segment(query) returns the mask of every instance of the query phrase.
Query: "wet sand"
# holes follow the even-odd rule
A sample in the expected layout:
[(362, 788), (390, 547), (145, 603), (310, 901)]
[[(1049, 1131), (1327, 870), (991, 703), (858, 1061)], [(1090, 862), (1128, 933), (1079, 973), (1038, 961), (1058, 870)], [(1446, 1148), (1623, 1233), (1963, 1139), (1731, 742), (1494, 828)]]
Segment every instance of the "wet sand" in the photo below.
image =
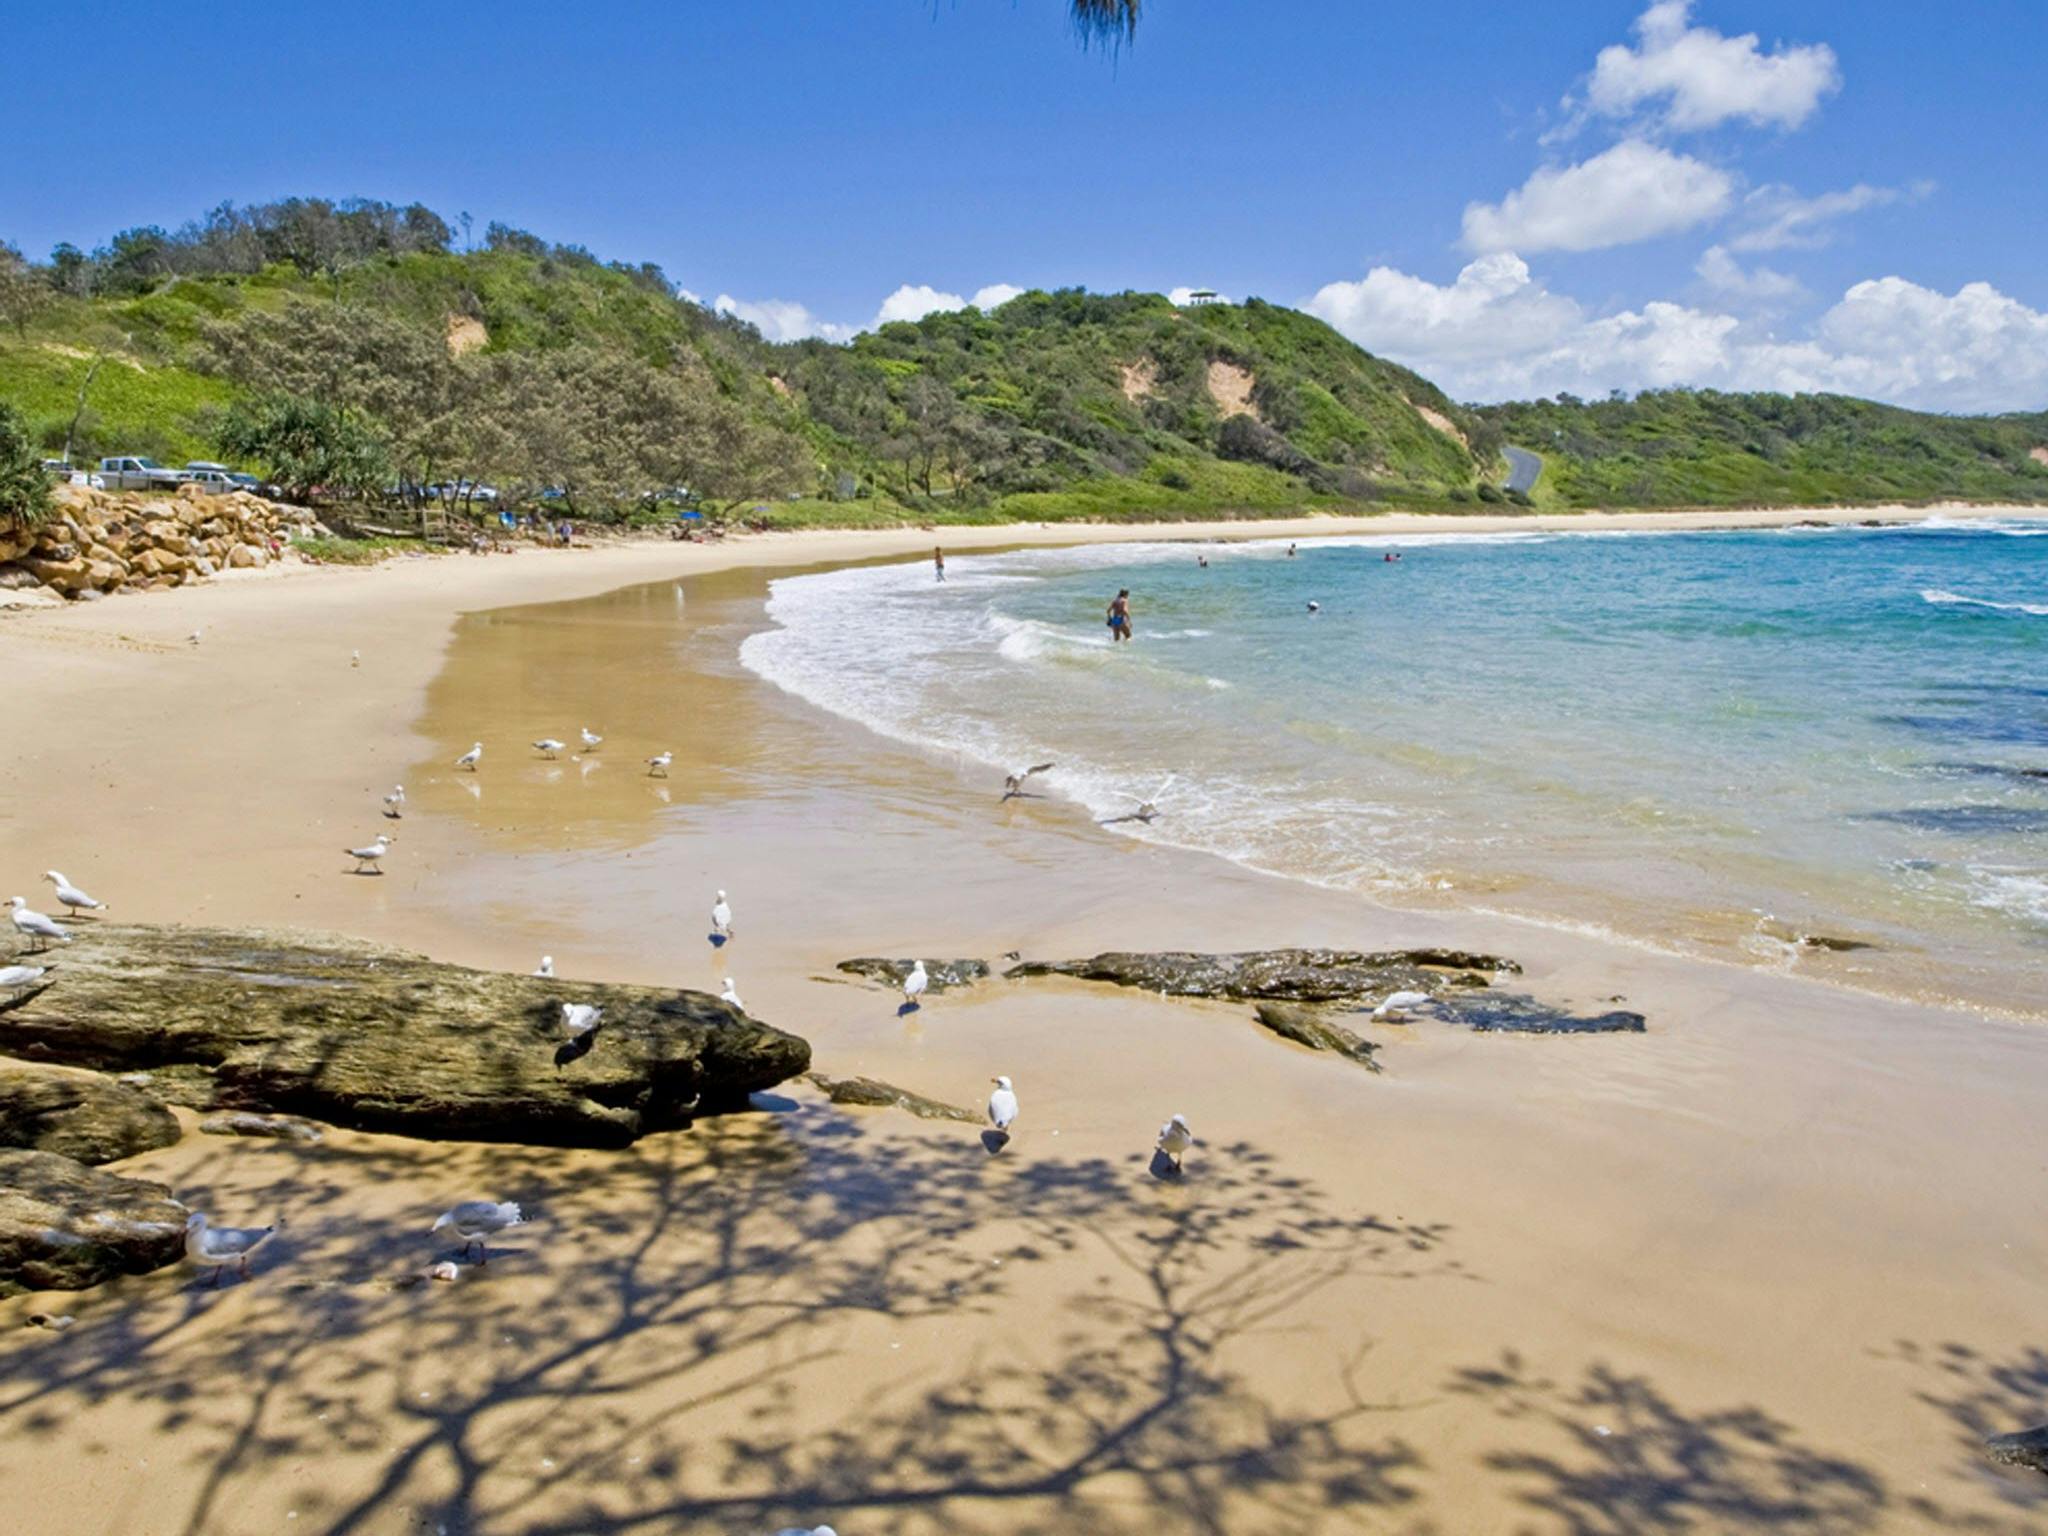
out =
[[(742, 673), (734, 652), (759, 615), (764, 563), (929, 553), (923, 535), (780, 540), (323, 572), (0, 622), (25, 731), (8, 733), (0, 855), (22, 886), (53, 863), (132, 919), (291, 924), (391, 939), (461, 962), (713, 988), (731, 974), (753, 1013), (810, 1038), (819, 1066), (978, 1106), (993, 1072), (1013, 1075), (1025, 1108), (1014, 1142), (992, 1157), (970, 1127), (832, 1107), (800, 1083), (763, 1108), (607, 1155), (334, 1134), (316, 1149), (201, 1137), (121, 1165), (227, 1221), (288, 1220), (251, 1282), (212, 1291), (187, 1271), (0, 1303), (0, 1326), (43, 1310), (77, 1315), (71, 1331), (0, 1330), (0, 1490), (31, 1531), (753, 1532), (829, 1520), (840, 1532), (2014, 1532), (2048, 1528), (2048, 1489), (1981, 1462), (1975, 1437), (2048, 1419), (2048, 1341), (2041, 1329), (2044, 1035), (2018, 1026), (1456, 913), (1400, 913), (1111, 834), (1056, 800), (996, 801), (996, 784), (811, 712)], [(1275, 1040), (1237, 1006), (1169, 1001), (1067, 981), (992, 983), (899, 1015), (897, 996), (831, 971), (855, 953), (1060, 957), (1105, 949), (1452, 943), (1514, 955), (1548, 1001), (1646, 1012), (1647, 1035), (1534, 1040), (1377, 1025), (1382, 1076)], [(441, 1254), (425, 1227), (456, 1198), (517, 1198), (538, 1216), (450, 1286), (417, 1279)], [(384, 877), (349, 877), (339, 849), (382, 828), (379, 796), (402, 779), (411, 800)], [(1178, 1109), (1201, 1137), (1180, 1180), (1148, 1171), (1151, 1132)], [(589, 724), (608, 738), (596, 761), (539, 762), (523, 742)], [(732, 891), (737, 936), (714, 952), (705, 919), (716, 886)], [(488, 754), (473, 782), (448, 762), (480, 734)], [(659, 748), (678, 754), (665, 782), (639, 766)]]

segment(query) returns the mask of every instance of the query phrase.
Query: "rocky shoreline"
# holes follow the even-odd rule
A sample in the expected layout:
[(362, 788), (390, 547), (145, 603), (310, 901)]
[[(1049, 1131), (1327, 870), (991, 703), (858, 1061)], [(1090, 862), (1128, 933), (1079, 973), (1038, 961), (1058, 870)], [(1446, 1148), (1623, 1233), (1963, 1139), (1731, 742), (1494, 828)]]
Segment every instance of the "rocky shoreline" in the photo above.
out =
[(168, 496), (131, 492), (114, 493), (67, 484), (54, 490), (54, 515), (33, 529), (0, 525), (0, 591), (41, 588), (68, 600), (89, 600), (118, 592), (166, 589), (209, 578), (222, 570), (260, 568), (288, 555), (294, 536), (320, 536), (327, 532), (309, 509), (275, 503), (245, 492), (214, 496), (189, 485)]

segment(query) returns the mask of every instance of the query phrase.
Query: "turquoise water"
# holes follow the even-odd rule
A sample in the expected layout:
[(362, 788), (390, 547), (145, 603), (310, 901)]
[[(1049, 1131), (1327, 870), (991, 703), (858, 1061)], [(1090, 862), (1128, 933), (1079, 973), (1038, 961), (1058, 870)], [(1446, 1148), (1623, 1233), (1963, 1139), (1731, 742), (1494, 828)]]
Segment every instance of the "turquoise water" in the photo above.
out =
[[(1236, 545), (1137, 544), (951, 558), (943, 586), (923, 563), (788, 578), (773, 583), (769, 612), (777, 627), (748, 639), (742, 660), (789, 691), (895, 738), (1000, 769), (1052, 759), (1049, 790), (1078, 801), (1117, 832), (1176, 843), (1274, 872), (1410, 904), (1475, 906), (1690, 952), (1793, 966), (1887, 990), (2048, 1012), (2048, 521), (1943, 522), (1894, 528), (1683, 533), (1452, 535)], [(1113, 647), (1102, 614), (1119, 586), (1132, 589), (1136, 640)], [(1869, 951), (1815, 951), (1800, 935), (1868, 942)], [(1142, 797), (1158, 800), (1156, 821), (1122, 820)]]

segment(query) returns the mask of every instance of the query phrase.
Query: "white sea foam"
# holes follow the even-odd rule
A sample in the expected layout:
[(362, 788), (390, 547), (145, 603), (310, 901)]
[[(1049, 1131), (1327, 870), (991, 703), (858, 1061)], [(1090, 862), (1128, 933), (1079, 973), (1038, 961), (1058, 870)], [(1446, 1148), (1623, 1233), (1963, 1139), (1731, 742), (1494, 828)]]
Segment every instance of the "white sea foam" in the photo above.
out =
[(2005, 602), (1971, 597), (1940, 589), (1921, 590), (1920, 597), (1927, 603), (1938, 606), (1963, 606), (1991, 610), (2022, 613), (2033, 616), (2048, 616), (2048, 604), (2034, 604), (2015, 602)]
[(2008, 914), (2033, 924), (2048, 926), (2048, 871), (2000, 866), (1970, 866), (1971, 899), (1976, 905)]

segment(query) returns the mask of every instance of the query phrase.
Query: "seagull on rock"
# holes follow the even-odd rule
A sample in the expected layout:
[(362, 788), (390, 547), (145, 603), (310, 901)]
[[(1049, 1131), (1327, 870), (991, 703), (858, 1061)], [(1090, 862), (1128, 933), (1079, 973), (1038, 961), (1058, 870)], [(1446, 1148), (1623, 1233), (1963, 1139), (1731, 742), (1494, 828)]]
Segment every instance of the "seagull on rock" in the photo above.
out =
[(478, 742), (473, 744), (472, 748), (455, 760), (455, 765), (458, 769), (465, 768), (475, 772), (483, 754), (483, 745)]
[(384, 815), (391, 819), (401, 819), (406, 799), (403, 784), (394, 786), (393, 791), (383, 797), (385, 808)]
[(53, 884), (58, 901), (75, 913), (81, 910), (103, 910), (106, 904), (95, 899), (76, 887), (61, 873), (53, 870), (45, 872), (43, 879)]
[(594, 751), (602, 744), (604, 737), (593, 732), (585, 725), (579, 729), (582, 742), (586, 751)]
[(1405, 990), (1392, 993), (1373, 1009), (1371, 1016), (1375, 1021), (1398, 1023), (1405, 1022), (1413, 1011), (1434, 1009), (1437, 1001), (1433, 996), (1424, 992)]
[(1156, 1151), (1170, 1160), (1177, 1171), (1182, 1169), (1185, 1152), (1195, 1142), (1190, 1126), (1183, 1115), (1175, 1112), (1159, 1131)]
[(997, 1132), (1007, 1138), (1010, 1127), (1019, 1114), (1019, 1102), (1010, 1078), (1006, 1076), (998, 1076), (992, 1079), (995, 1087), (988, 1100), (987, 1109), (988, 1118)]
[(666, 777), (673, 758), (673, 751), (664, 750), (646, 760), (650, 777), (655, 776)]
[(727, 976), (723, 983), (723, 990), (720, 995), (720, 1000), (745, 1013), (745, 1006), (737, 992), (733, 977)]
[(17, 895), (9, 899), (12, 922), (17, 931), (30, 939), (34, 950), (44, 949), (51, 938), (67, 944), (71, 941), (71, 935), (47, 915), (29, 909), (24, 898)]
[(906, 1006), (914, 1008), (920, 1006), (919, 999), (929, 987), (929, 977), (922, 960), (918, 959), (913, 962), (913, 966), (903, 983), (903, 990)]
[(1036, 765), (1013, 772), (1006, 776), (1003, 800), (1024, 794), (1027, 781), (1035, 776), (1052, 770), (1057, 765), (1049, 762)]
[(345, 849), (346, 853), (358, 861), (353, 873), (375, 872), (381, 874), (379, 862), (395, 839), (394, 835), (380, 833), (369, 846)]
[(563, 1025), (570, 1040), (574, 1041), (592, 1033), (602, 1024), (603, 1008), (597, 1005), (564, 1002), (560, 1005)]
[(462, 1242), (465, 1259), (473, 1246), (481, 1249), (480, 1264), (488, 1264), (488, 1238), (509, 1228), (527, 1224), (520, 1206), (514, 1202), (464, 1201), (440, 1216), (430, 1230), (436, 1232), (449, 1227)]
[(196, 1263), (214, 1266), (213, 1282), (217, 1287), (225, 1267), (230, 1264), (237, 1264), (240, 1276), (247, 1279), (249, 1261), (255, 1252), (275, 1234), (276, 1225), (256, 1228), (213, 1227), (203, 1213), (195, 1212), (189, 1216), (186, 1228), (185, 1249), (187, 1257)]
[(551, 738), (543, 738), (532, 743), (533, 748), (548, 758), (553, 759), (564, 746), (562, 741)]
[(0, 966), (0, 992), (31, 984), (46, 974), (47, 967), (16, 964)]
[(714, 934), (722, 938), (729, 938), (731, 934), (732, 920), (733, 914), (727, 898), (727, 893), (721, 889), (716, 892), (714, 904), (711, 910), (711, 919)]
[(544, 955), (541, 959), (539, 966), (532, 974), (537, 977), (553, 979), (555, 975), (554, 961), (552, 955)]

